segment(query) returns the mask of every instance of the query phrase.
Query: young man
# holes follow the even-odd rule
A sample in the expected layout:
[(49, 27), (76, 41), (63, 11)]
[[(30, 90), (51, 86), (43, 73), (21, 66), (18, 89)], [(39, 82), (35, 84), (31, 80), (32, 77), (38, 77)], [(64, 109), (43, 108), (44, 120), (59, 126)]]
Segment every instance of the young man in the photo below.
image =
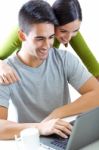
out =
[[(15, 134), (19, 135), (20, 131), (25, 128), (32, 127), (37, 127), (39, 130), (40, 134), (45, 135), (47, 135), (55, 133), (65, 138), (66, 134), (70, 134), (71, 132), (72, 126), (64, 121), (60, 119), (53, 119), (49, 121), (40, 123), (39, 122), (46, 117), (46, 115), (50, 113), (50, 108), (47, 108), (48, 104), (48, 96), (45, 90), (46, 87), (47, 77), (49, 78), (45, 73), (46, 66), (49, 49), (52, 46), (54, 37), (54, 25), (57, 25), (57, 21), (49, 4), (41, 0), (37, 1), (38, 0), (34, 0), (28, 2), (24, 4), (19, 13), (19, 28), (20, 26), (19, 36), (22, 41), (22, 46), (19, 52), (18, 52), (10, 58), (6, 60), (7, 63), (13, 66), (13, 67), (16, 71), (20, 77), (20, 80), (14, 84), (8, 85), (0, 85), (0, 119), (1, 117), (0, 124), (0, 139), (13, 139)], [(8, 110), (9, 106), (9, 100), (12, 100), (12, 102), (16, 111), (17, 119), (17, 123), (5, 120), (7, 119)], [(52, 108), (51, 108), (52, 111), (54, 109)], [(49, 88), (47, 91), (48, 92)]]
[[(54, 25), (57, 25), (57, 22), (53, 14), (51, 7), (45, 2), (41, 0), (38, 1), (34, 0), (35, 1), (30, 1), (23, 6), (19, 13), (19, 28), (20, 26), (19, 36), (22, 41), (22, 46), (20, 50), (16, 54), (6, 60), (6, 62), (12, 66), (17, 72), (20, 79), (18, 82), (8, 85), (0, 85), (0, 116), (2, 120), (0, 122), (0, 139), (9, 139), (13, 138), (15, 134), (19, 134), (20, 130), (28, 127), (35, 126), (38, 128), (41, 134), (46, 135), (54, 133), (58, 134), (63, 137), (71, 133), (72, 126), (70, 124), (66, 123), (60, 119), (53, 119), (48, 121), (44, 121), (40, 123), (35, 123), (41, 121), (49, 115), (47, 119), (56, 118), (60, 118), (80, 113), (94, 107), (99, 106), (99, 84), (97, 80), (81, 65), (77, 58), (70, 53), (65, 51), (60, 51), (54, 48), (51, 48), (53, 44), (54, 32)], [(11, 100), (16, 112), (17, 118), (18, 123), (6, 121), (9, 104), (9, 100)], [(68, 104), (70, 101), (69, 91), (68, 86), (68, 82), (77, 90), (83, 95), (73, 103)]]

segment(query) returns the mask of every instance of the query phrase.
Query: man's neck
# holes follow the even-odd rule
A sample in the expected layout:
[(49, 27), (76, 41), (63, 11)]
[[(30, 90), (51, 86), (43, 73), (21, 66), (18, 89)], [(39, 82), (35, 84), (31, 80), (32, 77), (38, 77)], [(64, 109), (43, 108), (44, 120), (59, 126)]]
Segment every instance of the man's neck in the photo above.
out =
[(29, 54), (25, 52), (21, 49), (17, 54), (18, 59), (19, 58), (21, 62), (28, 66), (35, 68), (41, 65), (43, 62), (42, 60), (38, 60), (37, 58), (32, 56), (33, 55), (29, 55)]

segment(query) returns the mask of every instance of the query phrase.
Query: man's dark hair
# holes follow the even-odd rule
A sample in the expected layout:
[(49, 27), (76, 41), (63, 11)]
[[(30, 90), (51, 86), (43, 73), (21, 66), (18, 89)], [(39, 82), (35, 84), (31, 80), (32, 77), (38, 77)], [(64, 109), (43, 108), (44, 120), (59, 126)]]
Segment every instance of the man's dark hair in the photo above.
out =
[(19, 21), (19, 26), (27, 35), (31, 29), (31, 26), (34, 24), (43, 23), (48, 22), (46, 23), (50, 23), (56, 26), (58, 25), (58, 22), (53, 12), (53, 10), (51, 6), (46, 2), (42, 0), (33, 0), (29, 1), (22, 6), (19, 12), (19, 17), (18, 15)]
[(64, 25), (71, 22), (76, 20), (77, 19), (81, 21), (82, 21), (82, 11), (79, 3), (78, 0), (56, 0), (53, 5), (52, 7), (57, 19), (58, 19), (59, 25)]

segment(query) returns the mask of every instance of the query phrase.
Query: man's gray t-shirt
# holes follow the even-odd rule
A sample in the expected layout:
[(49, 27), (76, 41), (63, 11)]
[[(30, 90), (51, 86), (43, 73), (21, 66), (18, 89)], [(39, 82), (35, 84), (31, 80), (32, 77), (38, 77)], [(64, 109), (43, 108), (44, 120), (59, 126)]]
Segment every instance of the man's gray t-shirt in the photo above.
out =
[(70, 102), (70, 98), (68, 84), (69, 82), (75, 89), (79, 90), (79, 89), (92, 75), (88, 72), (74, 55), (67, 51), (58, 50), (53, 48), (49, 50), (49, 55), (47, 59), (39, 66), (35, 68), (30, 67), (22, 63), (17, 56), (18, 55), (14, 55), (6, 60), (6, 62), (12, 66), (13, 66), (20, 78), (20, 80), (13, 84), (7, 85), (0, 85), (0, 105), (8, 108), (9, 106), (9, 100), (11, 100), (17, 115), (17, 122), (39, 122), (45, 118), (50, 113), (56, 108), (61, 106)]

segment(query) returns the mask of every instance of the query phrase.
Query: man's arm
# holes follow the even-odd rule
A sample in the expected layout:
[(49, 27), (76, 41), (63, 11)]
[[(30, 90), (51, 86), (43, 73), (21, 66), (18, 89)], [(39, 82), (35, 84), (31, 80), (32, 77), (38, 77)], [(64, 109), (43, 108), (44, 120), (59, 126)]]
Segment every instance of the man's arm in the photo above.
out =
[(80, 89), (79, 91), (82, 96), (81, 96), (73, 102), (69, 104), (63, 106), (55, 109), (46, 119), (45, 117), (45, 120), (49, 120), (53, 118), (63, 118), (69, 116), (76, 115), (83, 112), (88, 111), (88, 110), (93, 108), (99, 106), (99, 82), (93, 77), (91, 77)]
[(69, 135), (71, 134), (72, 126), (68, 123), (60, 119), (53, 119), (49, 121), (38, 123), (18, 123), (6, 120), (7, 119), (8, 109), (4, 107), (0, 107), (0, 140), (14, 139), (15, 134), (16, 135), (19, 136), (21, 130), (28, 128), (30, 128), (34, 127), (38, 128), (40, 134), (43, 135), (49, 135), (54, 133), (59, 135), (64, 138), (66, 138), (68, 134)]
[(0, 107), (0, 139), (14, 139), (14, 135), (19, 135), (19, 132), (23, 129), (30, 127), (36, 127), (36, 124), (31, 124), (33, 123), (29, 124), (30, 123), (24, 124), (19, 124), (15, 122), (7, 121), (8, 111), (8, 109), (4, 107)]
[(4, 107), (0, 106), (0, 119), (5, 119), (6, 121), (8, 114), (8, 109)]

